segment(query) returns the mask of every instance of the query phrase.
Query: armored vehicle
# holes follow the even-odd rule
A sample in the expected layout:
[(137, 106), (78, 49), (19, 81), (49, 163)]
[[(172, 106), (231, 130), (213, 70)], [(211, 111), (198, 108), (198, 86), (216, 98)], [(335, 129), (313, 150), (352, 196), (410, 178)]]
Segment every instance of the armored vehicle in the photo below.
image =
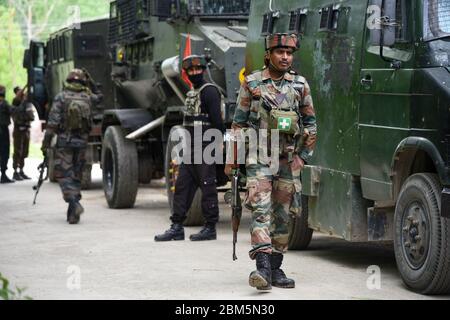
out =
[[(38, 111), (40, 119), (45, 120), (54, 97), (63, 89), (63, 85), (70, 70), (76, 68), (88, 70), (91, 78), (89, 85), (92, 91), (98, 90), (100, 86), (105, 98), (102, 103), (94, 106), (93, 114), (94, 118), (94, 125), (90, 135), (86, 157), (87, 163), (84, 169), (82, 183), (82, 188), (88, 188), (91, 181), (91, 172), (92, 164), (100, 161), (101, 153), (101, 138), (102, 134), (101, 127), (104, 109), (113, 105), (112, 85), (110, 80), (111, 68), (109, 61), (109, 51), (107, 44), (109, 19), (88, 21), (62, 29), (50, 35), (46, 43), (34, 41), (30, 42), (30, 49), (26, 50), (24, 58), (24, 66), (28, 71), (28, 79), (30, 90), (30, 96)], [(49, 150), (49, 179), (54, 182), (55, 180), (53, 172), (53, 152)]]
[(354, 242), (393, 240), (398, 269), (406, 285), (413, 290), (425, 294), (440, 294), (450, 292), (450, 108), (450, 2), (446, 0), (380, 0), (364, 1), (356, 0), (258, 1), (254, 0), (251, 7), (246, 58), (246, 73), (259, 68), (264, 54), (263, 35), (272, 32), (298, 33), (301, 37), (301, 49), (296, 53), (294, 68), (306, 77), (311, 87), (318, 123), (318, 141), (314, 156), (302, 173), (303, 193), (307, 197), (302, 216), (295, 219), (290, 240), (290, 248), (304, 249), (308, 246), (313, 230)]
[[(224, 96), (222, 115), (227, 127), (231, 125), (240, 83), (239, 76), (244, 66), (248, 14), (251, 0), (119, 0), (111, 2), (107, 36), (91, 43), (108, 48), (110, 55), (109, 59), (93, 59), (87, 68), (95, 80), (100, 82), (108, 92), (102, 92), (110, 97), (104, 103), (99, 124), (102, 139), (100, 148), (103, 183), (107, 204), (112, 208), (128, 208), (134, 205), (139, 184), (146, 184), (165, 175), (168, 195), (171, 205), (177, 173), (177, 166), (171, 158), (171, 151), (174, 146), (169, 137), (182, 123), (185, 96), (190, 87), (180, 77), (181, 59), (188, 54), (205, 55), (209, 63), (206, 79), (216, 84)], [(185, 224), (202, 224), (200, 196), (198, 191)], [(34, 82), (35, 91), (42, 87), (40, 71), (31, 65), (29, 79)], [(223, 173), (223, 168), (218, 168), (218, 186), (226, 184), (227, 178)], [(47, 89), (59, 85), (56, 74), (46, 82)], [(52, 65), (49, 59), (47, 44), (47, 65)], [(110, 73), (103, 77), (98, 73)]]

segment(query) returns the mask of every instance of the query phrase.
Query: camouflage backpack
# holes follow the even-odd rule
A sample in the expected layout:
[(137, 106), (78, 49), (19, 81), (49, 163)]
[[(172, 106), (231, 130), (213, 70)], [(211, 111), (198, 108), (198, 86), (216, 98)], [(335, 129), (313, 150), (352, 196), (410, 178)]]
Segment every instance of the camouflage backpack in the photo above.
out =
[(91, 106), (88, 95), (83, 94), (79, 94), (65, 93), (65, 104), (64, 127), (64, 131), (71, 133), (74, 132), (85, 133), (89, 133), (91, 128), (92, 115), (91, 114)]
[(224, 118), (224, 114), (225, 106), (224, 97), (219, 88), (215, 84), (207, 83), (198, 89), (192, 89), (187, 93), (185, 102), (186, 108), (186, 116), (191, 117), (208, 116), (201, 113), (201, 107), (200, 109), (201, 102), (200, 95), (203, 89), (209, 86), (217, 87), (221, 96), (221, 107), (222, 119)]

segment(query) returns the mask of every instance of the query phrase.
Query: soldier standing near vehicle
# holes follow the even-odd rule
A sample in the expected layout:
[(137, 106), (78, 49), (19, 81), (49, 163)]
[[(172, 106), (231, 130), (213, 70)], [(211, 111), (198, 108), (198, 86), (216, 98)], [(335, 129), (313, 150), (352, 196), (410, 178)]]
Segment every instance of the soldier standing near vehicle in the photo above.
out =
[(42, 150), (45, 156), (54, 136), (57, 135), (57, 140), (55, 148), (55, 176), (61, 188), (64, 200), (68, 203), (67, 220), (70, 224), (75, 224), (79, 222), (80, 216), (84, 211), (84, 209), (79, 202), (81, 199), (81, 183), (83, 168), (86, 162), (85, 155), (89, 135), (92, 125), (92, 104), (97, 103), (100, 98), (89, 90), (87, 86), (87, 76), (81, 69), (73, 69), (68, 75), (62, 92), (55, 96), (54, 100), (49, 113), (46, 130), (42, 146)]
[(11, 121), (10, 119), (11, 115), (11, 107), (5, 99), (6, 92), (6, 88), (0, 84), (0, 164), (1, 174), (0, 183), (11, 183), (15, 181), (8, 178), (6, 174), (7, 168), (7, 164), (9, 159), (10, 145), (10, 139), (8, 126), (10, 125)]
[(34, 119), (33, 106), (30, 102), (26, 101), (26, 93), (18, 87), (13, 89), (16, 96), (13, 100), (12, 115), (14, 124), (13, 137), (14, 144), (13, 165), (14, 171), (13, 178), (17, 181), (26, 179), (30, 179), (23, 171), (25, 160), (28, 156), (30, 137), (30, 131), (31, 123)]
[[(215, 226), (219, 218), (218, 198), (216, 186), (216, 164), (206, 164), (202, 158), (202, 164), (194, 164), (191, 160), (191, 164), (182, 163), (179, 168), (179, 174), (176, 182), (173, 203), (173, 213), (171, 217), (172, 225), (165, 233), (155, 236), (155, 241), (185, 240), (183, 223), (193, 201), (196, 190), (200, 188), (202, 192), (202, 212), (206, 222), (204, 228), (198, 233), (190, 236), (191, 241), (215, 240), (217, 236)], [(184, 118), (184, 126), (194, 138), (194, 126), (200, 125), (203, 133), (210, 128), (215, 128), (224, 133), (225, 129), (221, 115), (221, 94), (216, 86), (204, 80), (204, 75), (207, 65), (206, 59), (202, 56), (192, 55), (183, 59), (182, 67), (186, 72), (190, 81), (193, 85), (193, 89), (187, 94), (186, 105), (186, 112)], [(205, 146), (202, 141), (202, 150), (195, 150), (191, 145), (192, 155), (196, 152), (202, 152)], [(196, 143), (191, 139), (193, 145)]]
[[(270, 168), (270, 164), (258, 157), (257, 161), (251, 163), (247, 157), (246, 164), (248, 196), (246, 202), (246, 207), (252, 210), (251, 237), (252, 248), (249, 253), (251, 259), (256, 259), (257, 270), (252, 272), (249, 277), (249, 285), (260, 290), (269, 290), (273, 286), (284, 288), (295, 288), (295, 281), (286, 277), (285, 273), (280, 268), (288, 246), (289, 230), (288, 226), (290, 214), (297, 215), (301, 212), (301, 189), (300, 172), (312, 154), (316, 138), (316, 121), (310, 89), (306, 79), (291, 70), (294, 52), (299, 46), (297, 35), (274, 33), (265, 38), (265, 68), (246, 77), (239, 94), (232, 128), (237, 131), (243, 128), (278, 130), (279, 136), (279, 167), (275, 174)], [(231, 165), (226, 165), (226, 174), (230, 175)]]

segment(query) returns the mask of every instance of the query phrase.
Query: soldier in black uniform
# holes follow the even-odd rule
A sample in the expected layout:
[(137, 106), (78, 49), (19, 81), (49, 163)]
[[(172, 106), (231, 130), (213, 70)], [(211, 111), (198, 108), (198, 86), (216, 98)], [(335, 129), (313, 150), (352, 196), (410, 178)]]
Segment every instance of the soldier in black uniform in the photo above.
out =
[(7, 166), (10, 150), (10, 138), (8, 126), (10, 125), (11, 121), (10, 119), (11, 115), (11, 107), (5, 99), (6, 90), (4, 86), (0, 85), (0, 160), (1, 176), (0, 183), (11, 183), (15, 181), (10, 179), (6, 175)]
[[(181, 163), (179, 170), (179, 174), (175, 186), (175, 190), (173, 204), (173, 213), (171, 217), (172, 225), (165, 233), (155, 236), (155, 241), (184, 240), (184, 233), (183, 222), (192, 203), (197, 188), (200, 188), (202, 192), (202, 211), (206, 222), (204, 228), (198, 233), (190, 236), (190, 240), (194, 241), (209, 240), (215, 240), (217, 236), (215, 226), (219, 219), (218, 198), (216, 184), (216, 164), (206, 164), (202, 158), (202, 164), (191, 164)], [(194, 126), (201, 125), (203, 132), (211, 128), (219, 129), (224, 134), (225, 128), (221, 115), (221, 96), (218, 87), (204, 80), (204, 74), (206, 67), (206, 59), (202, 56), (192, 55), (183, 59), (182, 66), (194, 88), (187, 94), (188, 98), (186, 102), (187, 111), (184, 118), (184, 126), (190, 133), (193, 138)], [(205, 146), (202, 142), (202, 152)], [(191, 148), (193, 154), (197, 151)]]

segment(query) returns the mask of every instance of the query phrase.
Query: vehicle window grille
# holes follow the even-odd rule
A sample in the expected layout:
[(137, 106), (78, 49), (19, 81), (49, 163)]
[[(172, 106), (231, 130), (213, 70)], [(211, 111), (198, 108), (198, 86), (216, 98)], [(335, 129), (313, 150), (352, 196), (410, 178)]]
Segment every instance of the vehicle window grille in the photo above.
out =
[(189, 10), (190, 14), (197, 15), (248, 15), (249, 13), (251, 0), (189, 0)]
[(425, 34), (427, 39), (441, 37), (450, 35), (450, 2), (447, 0), (429, 0), (425, 2), (424, 6), (425, 12), (424, 17)]

